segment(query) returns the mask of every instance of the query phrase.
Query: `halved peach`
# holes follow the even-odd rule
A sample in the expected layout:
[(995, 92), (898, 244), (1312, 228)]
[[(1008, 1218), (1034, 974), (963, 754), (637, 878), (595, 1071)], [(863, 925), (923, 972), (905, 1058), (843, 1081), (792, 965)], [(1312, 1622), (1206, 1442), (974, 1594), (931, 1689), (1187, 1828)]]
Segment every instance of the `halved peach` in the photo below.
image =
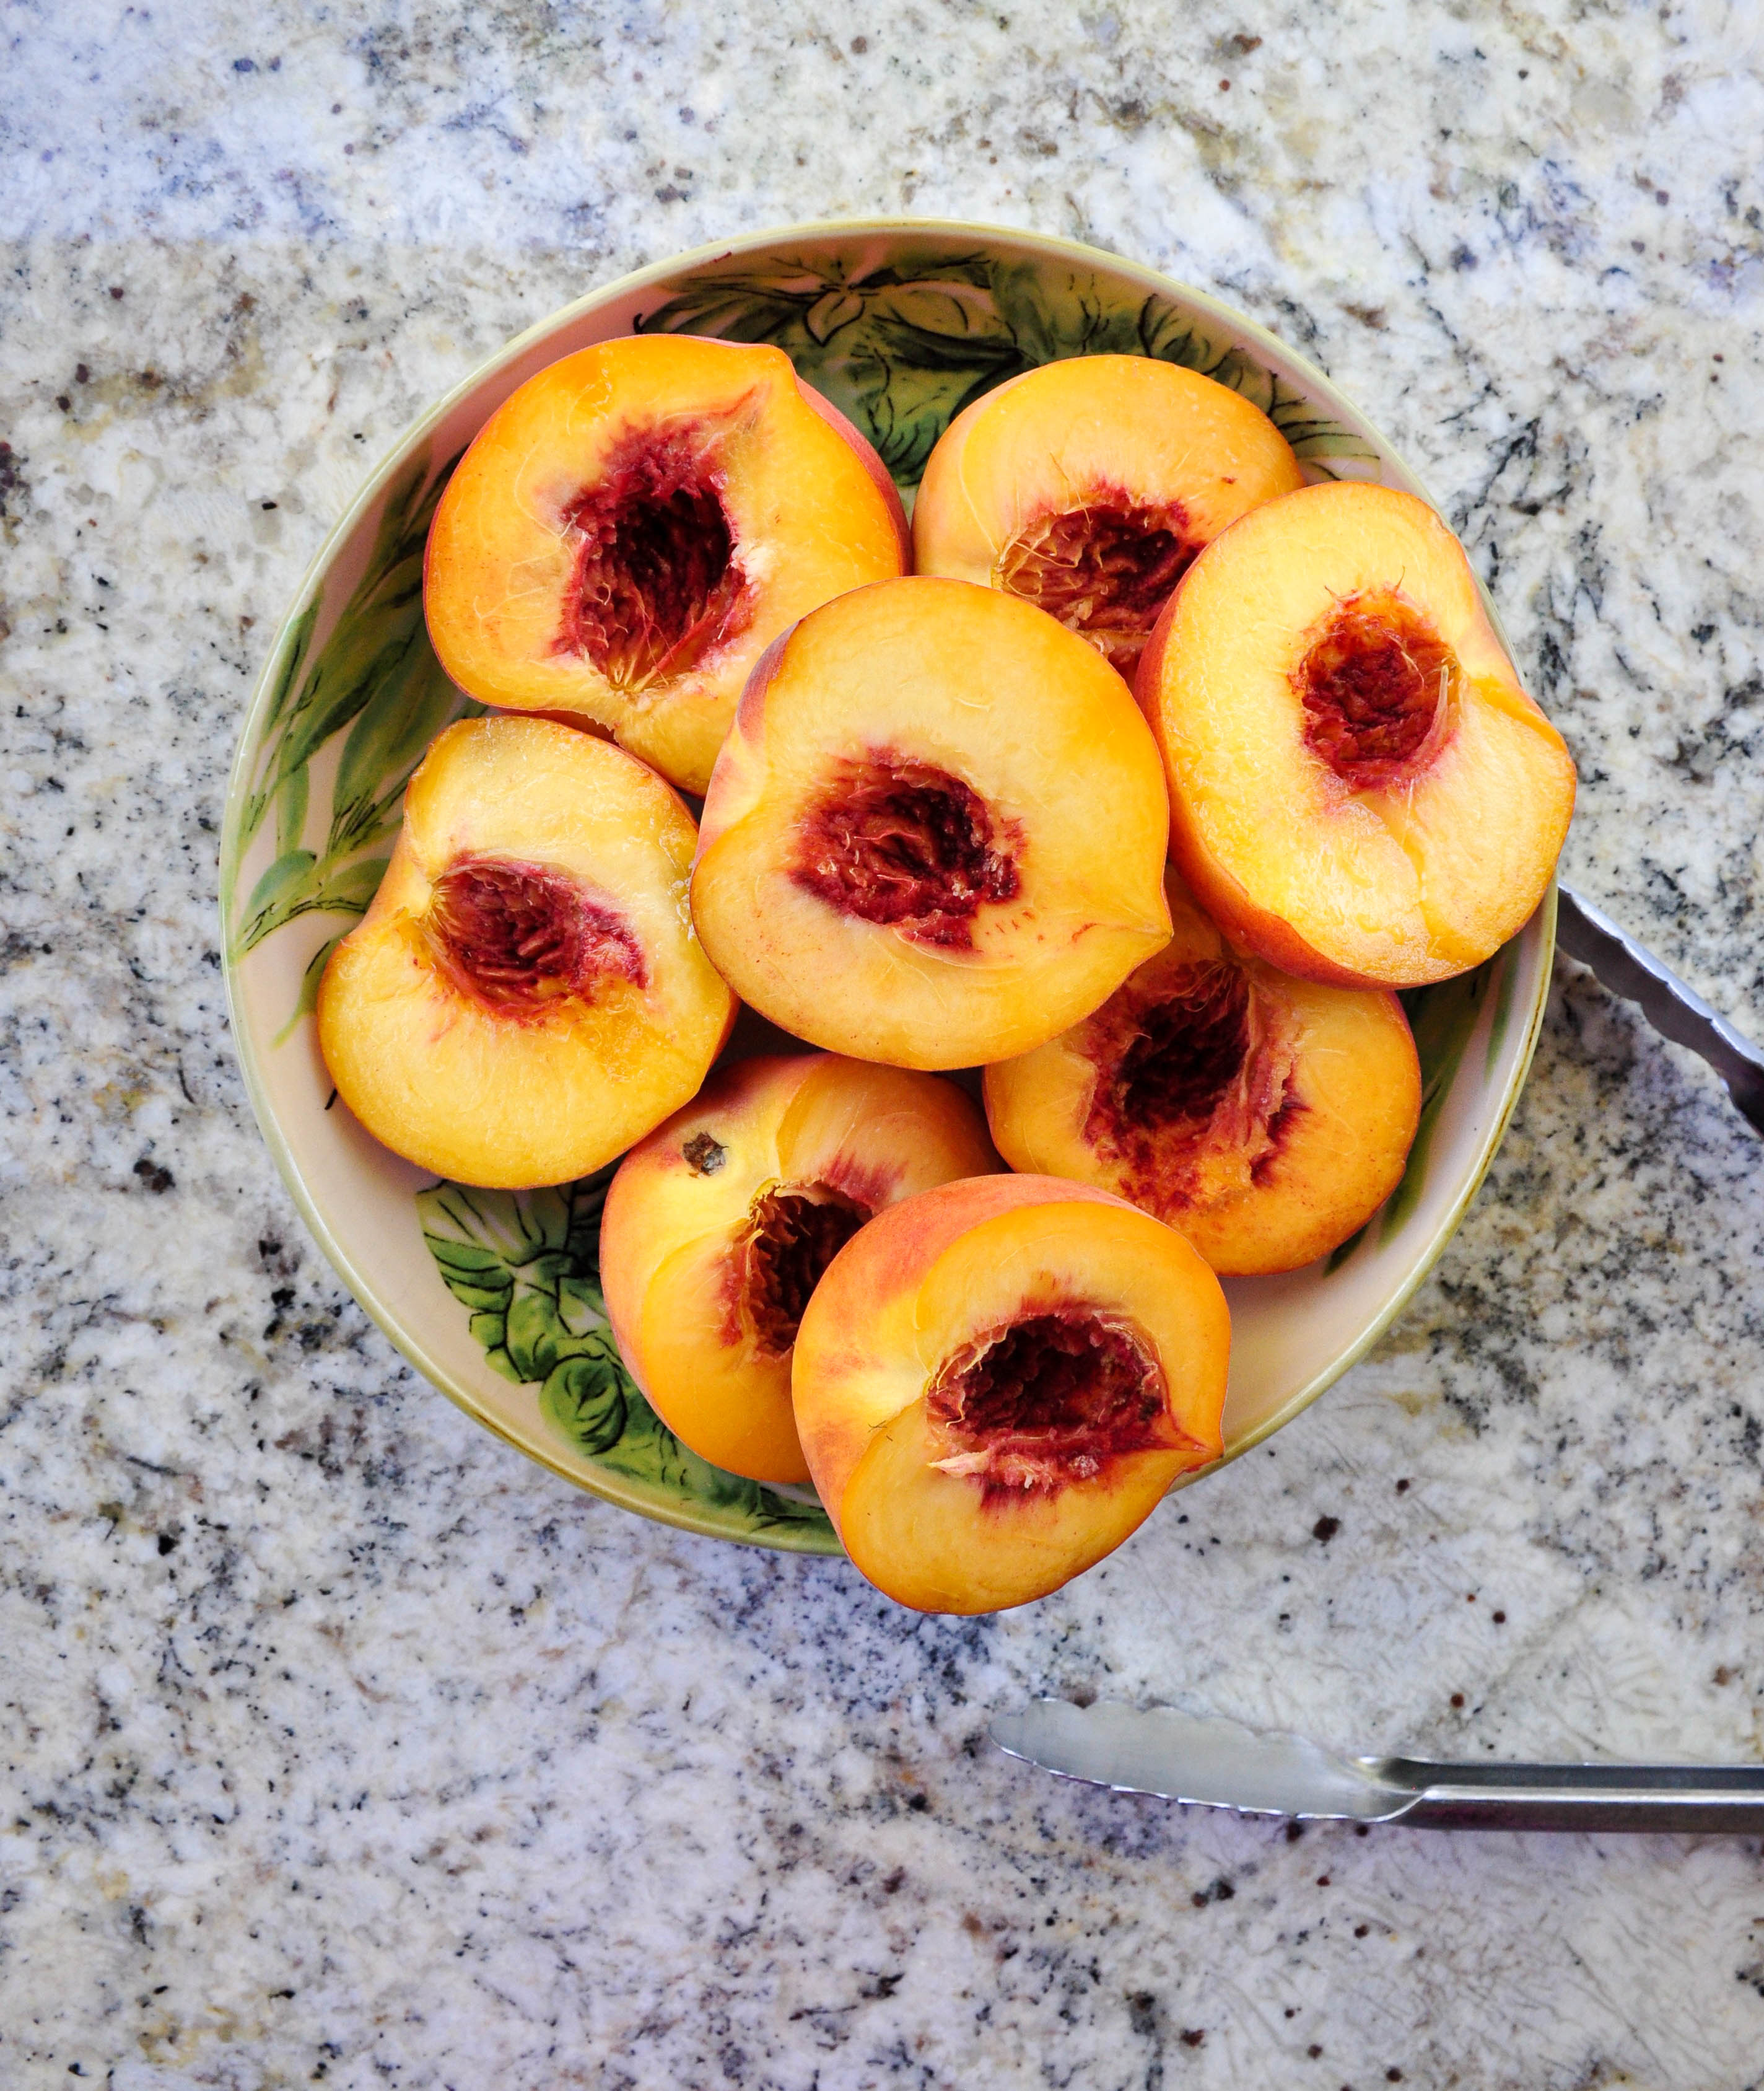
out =
[(1287, 971), (1323, 982), (1400, 987), (1431, 982), (1476, 966), (1523, 926), (1547, 889), (1573, 808), (1574, 766), (1560, 735), (1524, 691), (1485, 614), (1467, 558), (1450, 530), (1426, 504), (1402, 491), (1348, 482), (1309, 487), (1267, 504), (1236, 523), (1196, 560), (1163, 615), (1140, 667), (1137, 692), (1162, 747), (1172, 796), (1172, 851), (1197, 897), (1231, 938)]
[(1099, 1560), (1136, 1529), (1178, 1475), (1219, 1456), (1229, 1343), (1229, 1313), (1215, 1277), (1183, 1237), (1134, 1207), (1091, 1187), (1043, 1176), (1002, 1175), (952, 1183), (890, 1208), (857, 1235), (830, 1265), (802, 1315), (792, 1383), (798, 1433), (817, 1489), (854, 1563), (883, 1592), (916, 1610), (970, 1614), (1000, 1610), (1048, 1593)]
[(607, 341), (561, 359), (524, 383), (488, 420), (463, 459), (437, 507), (425, 558), (425, 607), (432, 642), (449, 675), (484, 704), (592, 718), (684, 789), (701, 794), (749, 670), (775, 636), (810, 609), (848, 588), (905, 571), (909, 551), (899, 497), (874, 450), (836, 407), (798, 380), (788, 358), (775, 347), (654, 334)]
[(403, 824), (385, 877), (364, 920), (330, 957), (316, 1005), (320, 1045), (340, 1097), (372, 1134), (399, 1154), (450, 1179), (518, 1188), (570, 1180), (609, 1162), (695, 1093), (732, 1026), (736, 1004), (691, 931), (685, 889), (696, 829), (677, 794), (648, 767), (608, 742), (541, 719), (500, 718), (457, 722), (435, 740), (407, 790)]
[(1389, 991), (1339, 988), (1301, 980), (1231, 948), (1171, 871), (1168, 878), (1173, 938), (1090, 1017), (1033, 1053), (986, 1069), (983, 1093), (994, 1140), (1013, 1169), (1076, 1179), (1120, 1195), (1178, 1230), (1221, 1275), (1297, 1269), (1345, 1241), (1379, 1208), (1400, 1179), (1418, 1119), (1422, 1086), (1414, 1042), (1400, 1002)]
[(1038, 605), (1097, 645), (1123, 674), (1130, 677), (1159, 614), (1194, 556), (1245, 512), (1304, 483), (1290, 446), (1267, 416), (1238, 393), (1196, 372), (1146, 357), (1110, 354), (1068, 358), (1023, 373), (976, 401), (956, 418), (931, 451), (912, 520), (915, 570), (1003, 588)]
[(1095, 649), (1026, 602), (960, 581), (909, 577), (855, 591), (811, 613), (770, 650), (749, 683), (706, 798), (692, 890), (694, 915), (711, 957), (744, 1000), (793, 1034), (853, 1056), (923, 1069), (970, 1065), (1029, 1050), (1091, 1010), (1168, 936), (1162, 882), (1168, 814), (1155, 746), (1125, 684)]
[(820, 1054), (761, 1057), (725, 1065), (696, 1098), (626, 1155), (608, 1191), (600, 1239), (600, 1275), (609, 1314), (626, 1365), (665, 1422), (691, 1448), (722, 1468), (764, 1482), (803, 1481), (808, 1478), (791, 1411), (790, 1368), (797, 1330), (807, 1301), (833, 1255), (879, 1210), (936, 1184), (999, 1169), (979, 1110), (960, 1089), (940, 1078)]

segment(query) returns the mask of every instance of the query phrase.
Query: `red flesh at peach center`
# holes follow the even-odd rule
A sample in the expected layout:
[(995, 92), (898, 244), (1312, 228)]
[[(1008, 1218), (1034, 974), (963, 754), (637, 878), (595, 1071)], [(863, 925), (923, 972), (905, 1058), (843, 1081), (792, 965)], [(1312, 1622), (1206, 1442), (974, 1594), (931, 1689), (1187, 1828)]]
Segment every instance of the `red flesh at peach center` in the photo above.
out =
[(947, 947), (971, 947), (974, 916), (981, 905), (1013, 898), (1020, 884), (1012, 850), (1020, 838), (1014, 822), (996, 821), (983, 797), (950, 773), (883, 749), (841, 764), (804, 821), (793, 879), (838, 912), (896, 929), (922, 942)]
[(951, 1451), (935, 1463), (942, 1471), (977, 1478), (988, 1494), (1056, 1488), (1100, 1474), (1112, 1460), (1130, 1452), (1176, 1447), (1185, 1442), (1169, 1416), (1165, 1380), (1151, 1347), (1132, 1323), (1094, 1308), (1075, 1306), (1035, 1312), (975, 1339), (943, 1362), (927, 1390), (927, 1412), (934, 1433)]
[(581, 541), (564, 602), (556, 651), (583, 655), (617, 687), (632, 689), (690, 669), (711, 646), (742, 628), (745, 580), (716, 467), (716, 430), (678, 426), (635, 431), (613, 451), (599, 479), (566, 507), (563, 521)]
[(774, 1187), (757, 1196), (750, 1209), (748, 1227), (737, 1253), (739, 1319), (760, 1356), (777, 1360), (790, 1354), (810, 1296), (832, 1260), (871, 1215), (869, 1209), (827, 1183)]
[(1124, 494), (1095, 496), (1083, 506), (1044, 517), (1025, 528), (1005, 549), (999, 561), (999, 580), (1008, 591), (1026, 599), (1099, 645), (1117, 669), (1129, 669), (1137, 661), (1161, 610), (1200, 547), (1187, 537), (1187, 516), (1180, 502), (1150, 505), (1132, 502)]
[(1128, 992), (1094, 1020), (1086, 1049), (1099, 1068), (1084, 1130), (1092, 1148), (1124, 1166), (1126, 1194), (1155, 1213), (1177, 1214), (1197, 1196), (1207, 1153), (1232, 1155), (1249, 1181), (1264, 1180), (1301, 1105), (1289, 1093), (1293, 1057), (1242, 968), (1225, 959), (1178, 966), (1164, 975), (1147, 995)]
[(1164, 999), (1147, 1007), (1113, 1072), (1112, 1099), (1122, 1121), (1150, 1127), (1208, 1118), (1241, 1071), (1249, 1052), (1249, 986), (1242, 969), (1225, 962), (1211, 962), (1181, 968)]
[(1306, 743), (1345, 782), (1364, 789), (1394, 783), (1414, 774), (1439, 745), (1456, 662), (1426, 618), (1393, 593), (1362, 593), (1342, 600), (1306, 653), (1293, 678), (1304, 708)]
[(440, 965), (455, 986), (495, 1012), (518, 1020), (538, 1017), (566, 995), (590, 1000), (597, 979), (613, 976), (643, 988), (648, 980), (642, 949), (633, 933), (611, 908), (589, 898), (574, 879), (553, 868), (491, 857), (462, 857), (437, 878), (421, 925)]

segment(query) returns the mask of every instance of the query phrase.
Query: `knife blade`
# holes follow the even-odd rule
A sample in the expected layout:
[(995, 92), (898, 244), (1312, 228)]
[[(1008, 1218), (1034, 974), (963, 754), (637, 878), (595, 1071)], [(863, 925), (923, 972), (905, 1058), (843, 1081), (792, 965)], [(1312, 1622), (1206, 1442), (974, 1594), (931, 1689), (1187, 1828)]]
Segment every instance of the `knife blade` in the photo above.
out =
[(1722, 1077), (1736, 1107), (1756, 1129), (1764, 1133), (1764, 1052), (1734, 1028), (1663, 964), (1590, 901), (1564, 884), (1559, 886), (1557, 941), (1564, 952), (1590, 968), (1609, 991), (1639, 1005), (1651, 1026), (1664, 1037), (1696, 1053)]
[(1004, 1753), (1072, 1780), (1241, 1813), (1444, 1829), (1585, 1829), (1757, 1834), (1764, 1829), (1764, 1765), (1718, 1766), (1607, 1763), (1435, 1762), (1403, 1757), (1344, 1757), (1298, 1735), (1256, 1730), (1220, 1717), (1100, 1700), (1086, 1707), (1045, 1697), (993, 1721), (991, 1738)]

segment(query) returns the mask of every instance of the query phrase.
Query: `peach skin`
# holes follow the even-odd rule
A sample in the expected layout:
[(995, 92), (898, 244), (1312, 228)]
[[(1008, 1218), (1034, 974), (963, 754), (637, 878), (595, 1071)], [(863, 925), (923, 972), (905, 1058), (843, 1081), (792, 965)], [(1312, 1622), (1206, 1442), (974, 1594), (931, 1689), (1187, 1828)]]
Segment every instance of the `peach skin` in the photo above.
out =
[(654, 1408), (676, 1436), (715, 1465), (763, 1482), (808, 1480), (791, 1408), (790, 1368), (798, 1325), (822, 1273), (837, 1252), (877, 1211), (942, 1182), (999, 1170), (980, 1113), (963, 1091), (940, 1078), (819, 1054), (759, 1058), (724, 1065), (699, 1096), (626, 1155), (608, 1190), (600, 1240), (600, 1274), (609, 1318), (625, 1360)]
[(542, 719), (506, 718), (460, 721), (438, 735), (408, 786), (402, 827), (385, 875), (364, 919), (333, 953), (321, 981), (316, 1015), (321, 1047), (340, 1097), (368, 1131), (395, 1152), (442, 1176), (484, 1187), (521, 1188), (569, 1181), (607, 1163), (695, 1093), (729, 1031), (736, 1005), (690, 929), (685, 887), (696, 830), (676, 793), (648, 768), (609, 743)]
[(1219, 1456), (1229, 1346), (1229, 1313), (1215, 1277), (1184, 1238), (1133, 1206), (1091, 1187), (1043, 1176), (1007, 1175), (956, 1181), (888, 1209), (835, 1257), (802, 1315), (792, 1373), (797, 1428), (817, 1489), (854, 1564), (884, 1593), (919, 1610), (975, 1614), (1005, 1608), (1047, 1594), (1095, 1563), (1138, 1528), (1177, 1476)]
[(909, 577), (854, 591), (811, 614), (770, 649), (747, 686), (705, 801), (691, 895), (695, 919), (712, 959), (746, 1002), (787, 1031), (833, 1051), (920, 1069), (970, 1066), (1030, 1050), (1095, 1007), (1169, 934), (1162, 880), (1169, 816), (1155, 748), (1125, 684), (1098, 653), (1045, 614), (1009, 596), (959, 581)]
[(1245, 512), (1304, 483), (1289, 445), (1264, 413), (1236, 391), (1194, 371), (1147, 357), (1109, 354), (1068, 358), (1023, 373), (977, 400), (957, 417), (931, 453), (912, 519), (915, 571), (957, 577), (1013, 593), (1046, 610), (1095, 645), (1129, 678), (1160, 612), (1194, 555)]
[(1254, 509), (1200, 554), (1163, 614), (1140, 666), (1137, 692), (1162, 748), (1172, 798), (1172, 851), (1197, 898), (1232, 941), (1290, 972), (1324, 983), (1393, 988), (1423, 985), (1476, 967), (1519, 930), (1543, 898), (1568, 825), (1576, 789), (1573, 763), (1561, 737), (1523, 689), (1485, 614), (1467, 558), (1449, 529), (1426, 504), (1405, 492), (1345, 481), (1309, 487)]
[(1363, 1225), (1400, 1181), (1418, 1123), (1422, 1089), (1415, 1046), (1400, 1002), (1388, 991), (1333, 987), (1297, 979), (1230, 946), (1172, 873), (1168, 880), (1174, 932), (1171, 943), (1081, 1024), (1030, 1054), (986, 1069), (987, 1113), (998, 1149), (1013, 1168), (1076, 1179), (1122, 1196), (1181, 1232), (1218, 1274), (1243, 1274), (1297, 1269), (1336, 1247)]
[(747, 672), (773, 637), (811, 608), (856, 585), (905, 571), (910, 551), (899, 497), (874, 450), (836, 408), (797, 378), (788, 358), (775, 347), (652, 334), (607, 341), (563, 358), (527, 381), (493, 415), (465, 455), (441, 499), (428, 537), (424, 595), (430, 636), (443, 667), (465, 691), (488, 705), (580, 717), (604, 730), (685, 790), (702, 794)]

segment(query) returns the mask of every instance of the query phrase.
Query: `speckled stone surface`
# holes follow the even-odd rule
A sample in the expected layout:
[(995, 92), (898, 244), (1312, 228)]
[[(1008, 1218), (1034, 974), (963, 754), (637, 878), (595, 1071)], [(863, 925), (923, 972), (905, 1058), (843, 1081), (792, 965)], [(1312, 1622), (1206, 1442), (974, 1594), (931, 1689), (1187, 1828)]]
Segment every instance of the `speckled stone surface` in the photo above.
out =
[(1758, 17), (1723, 5), (1069, 6), (485, 4), (12, 3), (0, 8), (0, 2085), (244, 2091), (286, 2086), (1289, 2086), (1740, 2087), (1764, 2073), (1764, 1860), (1758, 1842), (1305, 1834), (1061, 1787), (992, 1756), (987, 1714), (1042, 1689), (1164, 1697), (1366, 1748), (1757, 1757), (1762, 1747), (1764, 1153), (1709, 1078), (1568, 967), (1506, 1149), (1438, 1273), (1372, 1358), (1273, 1444), (1164, 1511), (1114, 1560), (1039, 1607), (969, 1624), (904, 1615), (837, 1564), (746, 1553), (635, 1521), (523, 1464), (412, 1376), (340, 1289), (299, 1227), (253, 1127), (229, 1050), (211, 899), (225, 769), (247, 687), (305, 561), (402, 424), (508, 334), (617, 270), (739, 228), (893, 209), (992, 219), (1087, 237), (1224, 294), (1319, 357), (1410, 454), (1461, 527), (1582, 773), (1571, 872), (1741, 1024), (1762, 1032), (1764, 188)]

